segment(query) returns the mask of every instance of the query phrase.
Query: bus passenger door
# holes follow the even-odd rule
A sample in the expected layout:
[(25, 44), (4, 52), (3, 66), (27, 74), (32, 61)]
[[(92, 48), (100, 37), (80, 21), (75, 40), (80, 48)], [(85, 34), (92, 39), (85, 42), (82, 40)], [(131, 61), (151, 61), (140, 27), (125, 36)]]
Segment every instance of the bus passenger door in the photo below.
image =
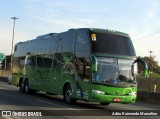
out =
[(78, 77), (78, 82), (80, 87), (79, 88), (81, 89), (79, 89), (81, 97), (83, 100), (89, 100), (89, 96), (90, 98), (89, 94), (91, 93), (91, 78), (90, 63), (84, 58), (77, 58), (76, 64), (76, 68), (77, 72), (79, 79)]
[(76, 33), (76, 37), (74, 49), (76, 59), (76, 63), (75, 63), (78, 76), (78, 84), (80, 89), (78, 89), (78, 93), (80, 93), (82, 99), (85, 100), (89, 100), (89, 95), (91, 91), (91, 82), (90, 78), (91, 79), (90, 62), (90, 58), (89, 58), (91, 50), (90, 45), (90, 39), (88, 30), (87, 30), (81, 29), (83, 30), (77, 30)]

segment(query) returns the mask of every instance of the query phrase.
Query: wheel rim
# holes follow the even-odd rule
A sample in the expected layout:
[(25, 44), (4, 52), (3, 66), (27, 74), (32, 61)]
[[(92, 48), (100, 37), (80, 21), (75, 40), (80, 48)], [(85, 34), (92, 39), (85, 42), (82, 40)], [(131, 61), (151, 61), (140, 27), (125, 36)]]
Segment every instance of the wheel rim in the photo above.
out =
[(23, 92), (24, 85), (22, 84), (24, 83), (21, 83), (20, 88), (20, 92)]
[(25, 93), (28, 93), (29, 92), (28, 81), (26, 81), (25, 86)]
[(67, 90), (66, 93), (66, 101), (69, 102), (70, 102), (72, 98), (72, 94), (71, 90)]
[(26, 85), (25, 88), (25, 92), (28, 93), (28, 85)]

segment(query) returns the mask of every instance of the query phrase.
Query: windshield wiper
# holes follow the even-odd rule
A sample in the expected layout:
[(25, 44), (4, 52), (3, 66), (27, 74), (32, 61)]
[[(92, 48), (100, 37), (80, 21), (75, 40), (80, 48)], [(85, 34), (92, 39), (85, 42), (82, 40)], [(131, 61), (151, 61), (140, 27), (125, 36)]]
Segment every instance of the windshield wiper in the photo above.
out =
[(108, 80), (103, 80), (98, 83), (101, 83), (109, 86), (122, 87), (136, 87), (137, 85), (137, 83), (136, 82), (122, 81), (115, 79), (119, 82), (115, 83), (114, 84), (114, 80), (112, 79)]
[(113, 80), (115, 79), (112, 79), (108, 80), (104, 80), (100, 82), (104, 82), (104, 83), (109, 85), (112, 86), (118, 86), (118, 80), (117, 79)]

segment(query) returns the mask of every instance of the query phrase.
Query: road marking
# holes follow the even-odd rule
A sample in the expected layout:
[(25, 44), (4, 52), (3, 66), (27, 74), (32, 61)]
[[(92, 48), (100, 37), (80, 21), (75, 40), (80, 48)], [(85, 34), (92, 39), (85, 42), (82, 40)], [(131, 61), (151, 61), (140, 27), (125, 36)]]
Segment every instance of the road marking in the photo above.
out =
[(34, 99), (36, 100), (40, 102), (41, 102), (52, 105), (63, 108), (66, 108), (70, 110), (77, 110), (75, 109), (64, 106), (52, 103), (42, 100), (38, 99)]

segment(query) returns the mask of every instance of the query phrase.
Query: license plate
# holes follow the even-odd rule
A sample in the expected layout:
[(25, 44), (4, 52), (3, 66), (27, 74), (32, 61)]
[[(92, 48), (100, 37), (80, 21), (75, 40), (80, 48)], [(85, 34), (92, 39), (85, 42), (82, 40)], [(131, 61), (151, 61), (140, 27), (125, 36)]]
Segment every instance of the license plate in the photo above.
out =
[(113, 101), (116, 102), (121, 102), (121, 99), (119, 98), (114, 98)]

